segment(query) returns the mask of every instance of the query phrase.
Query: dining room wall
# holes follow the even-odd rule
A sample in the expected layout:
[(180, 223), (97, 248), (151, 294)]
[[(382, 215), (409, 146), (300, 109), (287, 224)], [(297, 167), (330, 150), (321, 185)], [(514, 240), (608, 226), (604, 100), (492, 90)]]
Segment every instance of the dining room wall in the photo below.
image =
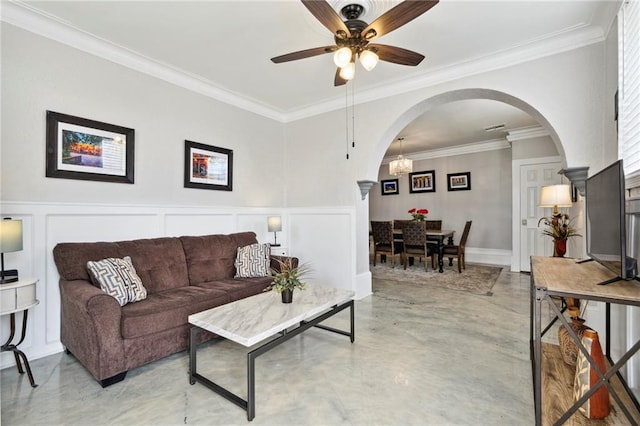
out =
[[(428, 219), (442, 220), (442, 228), (455, 230), (457, 234), (455, 240), (458, 240), (467, 220), (473, 221), (467, 244), (468, 248), (511, 251), (511, 148), (422, 160), (413, 160), (413, 172), (435, 170), (435, 192), (419, 193), (409, 193), (409, 176), (400, 176), (397, 195), (383, 195), (379, 185), (369, 193), (370, 220), (387, 220), (410, 219), (409, 208), (425, 208), (429, 210)], [(447, 191), (447, 173), (470, 172), (471, 189), (462, 191)], [(396, 179), (388, 172), (388, 164), (380, 167), (379, 180)]]

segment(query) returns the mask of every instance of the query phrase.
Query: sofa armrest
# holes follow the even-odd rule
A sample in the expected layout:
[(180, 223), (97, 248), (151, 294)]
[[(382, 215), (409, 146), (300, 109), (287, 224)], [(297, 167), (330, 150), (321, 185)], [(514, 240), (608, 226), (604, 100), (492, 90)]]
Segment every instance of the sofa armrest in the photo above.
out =
[(280, 272), (281, 265), (280, 265), (279, 261), (282, 262), (288, 262), (290, 258), (291, 260), (293, 268), (294, 267), (298, 266), (299, 260), (297, 257), (284, 256), (274, 255), (270, 255), (270, 269), (276, 272)]
[(61, 296), (61, 342), (91, 373), (98, 380), (102, 380), (126, 371), (126, 362), (124, 350), (124, 344), (121, 334), (121, 308), (116, 299), (84, 280), (65, 281), (61, 279), (59, 283)]

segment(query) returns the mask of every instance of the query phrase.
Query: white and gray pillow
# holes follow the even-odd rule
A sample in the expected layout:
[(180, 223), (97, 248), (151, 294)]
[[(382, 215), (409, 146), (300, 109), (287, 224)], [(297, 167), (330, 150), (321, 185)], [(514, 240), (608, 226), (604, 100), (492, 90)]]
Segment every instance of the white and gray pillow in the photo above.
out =
[(249, 278), (270, 276), (270, 244), (266, 243), (263, 244), (257, 243), (237, 248), (237, 256), (235, 261), (236, 273), (235, 278)]
[(136, 271), (129, 256), (122, 258), (108, 258), (97, 261), (91, 261), (87, 262), (87, 268), (94, 283), (100, 286), (103, 291), (116, 299), (121, 307), (130, 302), (134, 302), (144, 300), (147, 296), (147, 291)]

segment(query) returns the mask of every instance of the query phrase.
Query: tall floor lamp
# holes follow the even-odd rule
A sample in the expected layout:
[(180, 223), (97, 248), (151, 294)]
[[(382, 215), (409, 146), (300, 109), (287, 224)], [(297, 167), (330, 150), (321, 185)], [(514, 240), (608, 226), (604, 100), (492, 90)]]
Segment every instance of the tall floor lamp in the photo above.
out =
[(19, 280), (17, 269), (5, 270), (4, 259), (4, 253), (19, 251), (23, 249), (22, 230), (22, 220), (15, 220), (10, 218), (6, 218), (0, 221), (0, 257), (1, 261), (0, 280), (0, 284), (11, 283)]

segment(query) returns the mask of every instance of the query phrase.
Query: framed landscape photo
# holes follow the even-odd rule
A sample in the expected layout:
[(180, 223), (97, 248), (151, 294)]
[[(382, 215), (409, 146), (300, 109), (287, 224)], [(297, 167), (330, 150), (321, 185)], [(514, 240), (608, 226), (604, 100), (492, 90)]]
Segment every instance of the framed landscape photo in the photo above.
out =
[(395, 195), (399, 194), (399, 192), (398, 179), (390, 179), (388, 180), (381, 180), (381, 195)]
[(47, 111), (46, 118), (46, 177), (125, 183), (134, 184), (134, 154), (135, 150), (134, 129), (101, 122), (51, 111)]
[(460, 173), (447, 174), (448, 191), (471, 190), (470, 172), (466, 172)]
[(185, 140), (185, 162), (184, 187), (215, 190), (232, 191), (233, 151), (229, 149), (212, 146)]
[(409, 173), (409, 185), (410, 193), (436, 192), (435, 171), (433, 170), (430, 171), (425, 171)]

